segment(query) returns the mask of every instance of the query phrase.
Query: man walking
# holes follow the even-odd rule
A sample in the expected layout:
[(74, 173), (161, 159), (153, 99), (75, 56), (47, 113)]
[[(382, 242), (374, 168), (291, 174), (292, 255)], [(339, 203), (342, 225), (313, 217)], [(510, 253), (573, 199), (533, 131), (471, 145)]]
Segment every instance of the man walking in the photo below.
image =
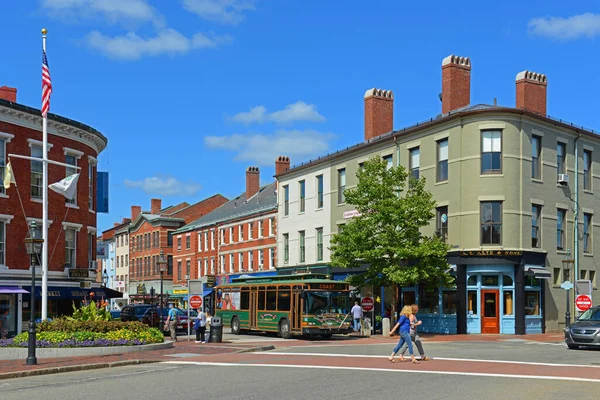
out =
[(170, 331), (170, 337), (172, 341), (176, 342), (177, 340), (176, 332), (178, 316), (173, 304), (170, 304), (169, 307), (168, 317), (166, 323)]
[(360, 321), (362, 317), (363, 313), (362, 312), (362, 307), (358, 304), (357, 300), (354, 306), (352, 307), (351, 312), (353, 316), (354, 324), (354, 331), (356, 332), (360, 330)]
[(196, 330), (196, 339), (195, 343), (205, 343), (205, 336), (207, 321), (207, 317), (205, 313), (200, 308), (200, 311), (194, 325), (194, 329)]

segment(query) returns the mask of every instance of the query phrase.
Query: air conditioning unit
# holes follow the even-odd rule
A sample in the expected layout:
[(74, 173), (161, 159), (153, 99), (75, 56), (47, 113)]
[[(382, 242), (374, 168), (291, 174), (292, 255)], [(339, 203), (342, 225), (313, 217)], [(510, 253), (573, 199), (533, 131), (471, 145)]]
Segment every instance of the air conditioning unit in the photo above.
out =
[(558, 174), (557, 182), (561, 184), (568, 184), (569, 182), (569, 178), (568, 174)]
[(260, 271), (264, 270), (264, 268), (263, 264), (259, 264), (258, 266), (258, 270)]

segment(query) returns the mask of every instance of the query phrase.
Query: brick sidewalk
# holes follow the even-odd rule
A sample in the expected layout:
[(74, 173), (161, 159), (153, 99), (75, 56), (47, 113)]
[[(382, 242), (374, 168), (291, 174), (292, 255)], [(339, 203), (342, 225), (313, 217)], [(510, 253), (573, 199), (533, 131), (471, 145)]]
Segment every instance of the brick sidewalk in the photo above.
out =
[(177, 358), (168, 356), (180, 353), (193, 353), (199, 356), (206, 355), (225, 354), (238, 352), (251, 351), (256, 350), (257, 343), (219, 343), (197, 344), (192, 341), (180, 340), (174, 344), (174, 348), (159, 350), (125, 353), (100, 356), (87, 356), (56, 358), (38, 358), (38, 364), (33, 366), (26, 365), (25, 360), (2, 360), (0, 363), (0, 379), (3, 379), (2, 374), (45, 369), (52, 369), (71, 366), (80, 366), (97, 364), (123, 363), (136, 361), (143, 362), (158, 362), (178, 359)]

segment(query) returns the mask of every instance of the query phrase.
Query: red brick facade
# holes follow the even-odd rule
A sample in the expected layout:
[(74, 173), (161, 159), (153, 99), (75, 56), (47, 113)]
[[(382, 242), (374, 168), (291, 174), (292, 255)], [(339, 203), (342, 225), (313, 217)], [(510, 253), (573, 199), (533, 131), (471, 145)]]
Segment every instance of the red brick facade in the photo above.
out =
[[(65, 244), (65, 228), (76, 228), (76, 264), (71, 267), (86, 268), (91, 266), (90, 261), (96, 261), (96, 215), (94, 211), (96, 207), (96, 166), (97, 151), (81, 139), (75, 140), (53, 134), (49, 128), (48, 141), (49, 145), (48, 158), (65, 164), (66, 153), (73, 155), (77, 158), (77, 166), (81, 167), (79, 180), (77, 185), (76, 206), (67, 208), (65, 197), (48, 189), (48, 217), (50, 222), (48, 235), (49, 241), (48, 259), (50, 271), (64, 271), (66, 255)], [(29, 269), (29, 258), (25, 251), (23, 240), (27, 235), (28, 228), (26, 218), (34, 218), (41, 230), (42, 222), (42, 214), (41, 185), (39, 189), (40, 198), (31, 198), (31, 161), (23, 159), (11, 158), (11, 166), (17, 183), (6, 190), (2, 189), (0, 195), (0, 222), (5, 222), (4, 264), (10, 269)], [(32, 146), (41, 146), (42, 137), (41, 126), (39, 130), (20, 125), (30, 125), (29, 121), (10, 123), (4, 121), (0, 114), (0, 146), (4, 140), (6, 157), (0, 164), (8, 163), (8, 154), (32, 156)], [(66, 177), (66, 167), (48, 165), (48, 183), (54, 183)], [(93, 188), (92, 186), (93, 203), (90, 208), (89, 195), (89, 165), (92, 167)], [(23, 203), (21, 207), (17, 190)]]

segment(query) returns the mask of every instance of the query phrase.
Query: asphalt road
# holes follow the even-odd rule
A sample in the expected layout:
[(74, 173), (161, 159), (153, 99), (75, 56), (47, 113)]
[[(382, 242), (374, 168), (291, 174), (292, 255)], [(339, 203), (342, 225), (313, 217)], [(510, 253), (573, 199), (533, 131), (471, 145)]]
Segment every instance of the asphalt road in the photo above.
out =
[(567, 392), (569, 398), (597, 399), (600, 384), (587, 384), (579, 382), (550, 381), (498, 378), (492, 377), (488, 378), (454, 375), (430, 375), (414, 373), (407, 374), (400, 371), (365, 371), (277, 368), (261, 368), (241, 366), (211, 366), (155, 364), (149, 365), (26, 378), (0, 382), (0, 398), (4, 400), (31, 399), (61, 400), (82, 399), (88, 400), (121, 399), (135, 400), (162, 399), (282, 399), (305, 399), (309, 398), (330, 399), (389, 399), (407, 397), (423, 399), (441, 399), (445, 400), (493, 398), (504, 399), (564, 399)]

